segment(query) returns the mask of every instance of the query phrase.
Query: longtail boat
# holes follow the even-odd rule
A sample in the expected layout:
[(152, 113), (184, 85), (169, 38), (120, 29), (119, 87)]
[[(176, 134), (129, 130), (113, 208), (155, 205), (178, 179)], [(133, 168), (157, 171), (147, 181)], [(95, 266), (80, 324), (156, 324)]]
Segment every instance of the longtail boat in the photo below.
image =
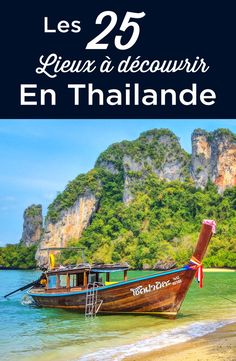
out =
[[(175, 318), (179, 310), (193, 279), (196, 273), (202, 288), (202, 260), (212, 235), (215, 231), (215, 222), (210, 220), (204, 220), (201, 229), (197, 245), (192, 257), (188, 264), (183, 267), (157, 273), (134, 279), (127, 279), (128, 265), (96, 265), (82, 264), (75, 267), (56, 267), (45, 272), (40, 279), (28, 292), (38, 306), (44, 307), (70, 309), (75, 310), (88, 316), (93, 316), (97, 314), (120, 314), (124, 313), (139, 314), (147, 314), (158, 315), (170, 318)], [(112, 282), (110, 277), (112, 272), (122, 271), (124, 275), (123, 280), (118, 282)], [(101, 275), (106, 274), (106, 281), (102, 281)]]

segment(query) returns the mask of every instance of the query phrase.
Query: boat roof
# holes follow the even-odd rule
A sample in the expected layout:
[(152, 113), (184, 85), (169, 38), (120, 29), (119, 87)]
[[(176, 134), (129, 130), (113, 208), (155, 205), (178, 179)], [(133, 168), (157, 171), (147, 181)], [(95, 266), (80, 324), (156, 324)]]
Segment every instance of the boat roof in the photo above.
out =
[(60, 266), (46, 272), (49, 274), (54, 274), (61, 273), (59, 274), (74, 273), (78, 273), (86, 271), (86, 272), (97, 273), (106, 273), (124, 271), (129, 269), (129, 265), (127, 263), (121, 264), (101, 264), (103, 263), (95, 264), (91, 265), (87, 263), (84, 263), (76, 265)]
[(115, 263), (117, 264), (96, 264), (92, 265), (91, 272), (97, 272), (104, 273), (115, 272), (124, 271), (129, 269), (129, 265), (126, 263), (121, 264)]

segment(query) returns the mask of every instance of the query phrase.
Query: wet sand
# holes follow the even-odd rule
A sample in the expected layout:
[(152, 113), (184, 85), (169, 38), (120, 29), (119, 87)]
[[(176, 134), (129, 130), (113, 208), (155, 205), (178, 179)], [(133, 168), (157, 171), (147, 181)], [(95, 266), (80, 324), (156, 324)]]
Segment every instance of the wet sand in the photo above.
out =
[(176, 345), (145, 353), (141, 353), (137, 355), (131, 356), (124, 359), (126, 361), (236, 361), (236, 322), (231, 324), (220, 328), (214, 332), (207, 335), (203, 337), (200, 337), (190, 341)]

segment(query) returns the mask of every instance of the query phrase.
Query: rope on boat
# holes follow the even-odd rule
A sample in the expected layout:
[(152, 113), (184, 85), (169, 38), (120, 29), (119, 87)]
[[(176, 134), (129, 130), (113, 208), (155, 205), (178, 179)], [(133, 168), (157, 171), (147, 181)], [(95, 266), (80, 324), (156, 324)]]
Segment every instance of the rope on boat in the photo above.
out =
[(236, 304), (236, 301), (233, 300), (220, 295), (216, 295), (224, 299)]

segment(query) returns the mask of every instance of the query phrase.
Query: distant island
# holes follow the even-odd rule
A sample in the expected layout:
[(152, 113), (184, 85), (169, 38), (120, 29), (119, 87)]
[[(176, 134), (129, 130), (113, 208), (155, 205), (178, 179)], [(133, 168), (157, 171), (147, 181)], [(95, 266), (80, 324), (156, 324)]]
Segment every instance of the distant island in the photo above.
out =
[[(164, 269), (170, 266), (183, 264), (189, 260), (202, 220), (208, 218), (217, 220), (217, 233), (209, 247), (204, 263), (205, 267), (236, 267), (236, 135), (226, 129), (219, 129), (213, 132), (197, 129), (192, 134), (192, 155), (181, 148), (178, 138), (169, 129), (154, 129), (143, 133), (135, 141), (124, 141), (113, 144), (99, 156), (93, 169), (85, 174), (81, 174), (68, 184), (63, 192), (58, 194), (55, 200), (49, 205), (46, 220), (42, 216), (42, 206), (33, 205), (25, 209), (22, 239), (19, 244), (0, 248), (0, 268), (33, 268), (47, 264), (47, 254), (40, 248), (75, 246), (84, 248), (87, 262), (116, 262), (127, 261), (132, 268), (145, 269)], [(79, 255), (67, 250), (61, 255), (63, 263), (74, 264), (79, 260)]]

